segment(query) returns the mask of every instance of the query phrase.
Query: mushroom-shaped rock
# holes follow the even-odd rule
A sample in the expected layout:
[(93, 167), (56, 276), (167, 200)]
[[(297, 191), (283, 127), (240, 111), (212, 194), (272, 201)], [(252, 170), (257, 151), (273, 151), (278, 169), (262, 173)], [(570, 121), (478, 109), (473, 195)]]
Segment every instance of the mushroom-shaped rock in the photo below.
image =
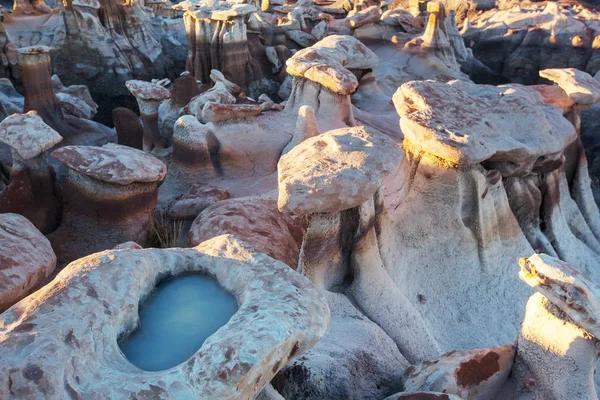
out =
[(0, 215), (0, 266), (0, 313), (27, 295), (45, 280), (53, 271), (56, 265), (56, 257), (49, 241), (37, 230), (35, 226), (24, 217), (17, 214), (8, 213)]
[(138, 80), (131, 80), (126, 82), (127, 89), (135, 96), (139, 106), (140, 114), (144, 128), (144, 137), (143, 142), (145, 151), (150, 151), (156, 147), (166, 147), (166, 144), (159, 131), (158, 120), (158, 110), (160, 103), (170, 97), (169, 91), (161, 85), (155, 83)]
[(207, 208), (194, 220), (188, 235), (190, 246), (195, 246), (204, 241), (223, 234), (230, 234), (244, 241), (252, 246), (257, 250), (296, 269), (302, 237), (302, 230), (300, 221), (282, 213), (277, 210), (277, 204), (275, 200), (249, 197), (221, 201)]
[(600, 101), (600, 82), (587, 73), (574, 68), (555, 68), (538, 71), (540, 76), (557, 84), (570, 96), (573, 101), (579, 105), (586, 106), (590, 106)]
[(59, 192), (53, 169), (48, 166), (46, 152), (63, 139), (54, 129), (44, 123), (41, 117), (34, 110), (25, 114), (14, 114), (3, 120), (0, 124), (0, 142), (6, 143), (11, 149), (13, 162), (9, 184), (4, 190), (0, 191), (0, 212), (12, 212), (20, 214), (28, 218), (42, 233), (48, 233), (57, 227), (60, 209)]
[(23, 110), (26, 112), (31, 111), (37, 111), (44, 121), (46, 123), (61, 134), (63, 137), (76, 135), (78, 132), (72, 127), (65, 122), (60, 103), (54, 91), (51, 78), (51, 63), (50, 52), (54, 49), (47, 46), (31, 46), (18, 49), (19, 57), (19, 64), (25, 101)]
[(37, 157), (60, 142), (62, 138), (58, 133), (44, 122), (37, 112), (31, 111), (24, 114), (14, 114), (0, 122), (0, 141), (5, 143), (11, 147), (13, 156), (13, 161), (17, 163)]
[(219, 70), (213, 69), (210, 73), (210, 78), (214, 83), (221, 82), (225, 87), (233, 96), (237, 97), (241, 95), (243, 90), (240, 86), (232, 82), (225, 78), (225, 77)]
[(64, 206), (62, 222), (59, 228), (49, 236), (61, 264), (92, 252), (108, 249), (126, 241), (134, 241), (145, 245), (157, 200), (157, 184), (166, 176), (166, 167), (161, 161), (143, 151), (115, 144), (108, 144), (102, 147), (90, 146), (66, 146), (53, 152), (52, 157), (64, 163), (69, 169), (63, 192)]
[(600, 332), (598, 325), (600, 305), (600, 286), (568, 264), (545, 254), (537, 254), (520, 260), (521, 271), (519, 277), (538, 292), (530, 297), (517, 342), (517, 353), (512, 374), (514, 389), (513, 395), (519, 397), (523, 393), (527, 394), (526, 398), (561, 399), (577, 398), (588, 399), (597, 398), (594, 381), (594, 375), (598, 359), (598, 339)]
[[(186, 68), (194, 76), (203, 82), (209, 82), (211, 74), (216, 77), (212, 71), (217, 70), (222, 71), (227, 81), (234, 82), (253, 96), (261, 93), (253, 93), (253, 89), (263, 86), (267, 80), (263, 68), (264, 59), (257, 54), (262, 53), (263, 46), (254, 42), (254, 38), (250, 38), (247, 25), (248, 18), (256, 20), (256, 8), (251, 4), (246, 4), (222, 1), (216, 1), (208, 3), (201, 3), (199, 8), (187, 11), (184, 16), (185, 29), (189, 45), (186, 63)], [(272, 25), (264, 21), (267, 26)]]
[(428, 17), (426, 29), (422, 37), (421, 48), (426, 49), (434, 54), (450, 68), (459, 69), (453, 49), (446, 35), (445, 21), (446, 17), (445, 7), (443, 3), (439, 2), (427, 2)]
[(333, 35), (321, 40), (313, 46), (299, 51), (286, 61), (287, 72), (293, 76), (302, 77), (317, 83), (336, 93), (347, 95), (353, 93), (358, 86), (358, 80), (351, 70), (370, 70), (378, 64), (378, 58), (373, 52), (358, 40), (351, 36)]
[(281, 158), (278, 164), (279, 209), (283, 211), (304, 214), (319, 212), (336, 212), (358, 206), (372, 197), (381, 184), (384, 177), (399, 164), (401, 154), (397, 144), (385, 135), (373, 133), (364, 126), (329, 131), (306, 140), (295, 147)]
[(522, 280), (542, 294), (555, 305), (565, 312), (571, 321), (597, 338), (600, 338), (600, 326), (598, 322), (600, 314), (600, 285), (592, 281), (586, 276), (570, 265), (560, 260), (544, 254), (537, 254), (530, 257), (521, 259), (520, 263), (521, 269), (519, 275)]
[(558, 165), (553, 155), (560, 155), (565, 148), (576, 139), (575, 129), (562, 115), (561, 110), (546, 104), (538, 93), (527, 88), (518, 86), (492, 86), (453, 81), (448, 84), (432, 81), (414, 81), (403, 84), (392, 97), (400, 118), (400, 126), (406, 139), (432, 154), (453, 164), (464, 165), (486, 162), (505, 176), (520, 175), (547, 168), (557, 169)]
[[(127, 398), (186, 399), (197, 398), (229, 400), (254, 398), (288, 362), (313, 347), (326, 332), (330, 313), (324, 297), (307, 279), (284, 264), (256, 251), (231, 235), (223, 235), (190, 249), (110, 250), (88, 256), (70, 264), (50, 283), (0, 316), (0, 355), (0, 398), (10, 398), (15, 393), (27, 393), (26, 397), (51, 399), (80, 398)], [(132, 332), (139, 323), (138, 309), (142, 300), (149, 295), (162, 278), (197, 272), (210, 276), (237, 298), (239, 309), (218, 331), (208, 337), (201, 346), (188, 360), (159, 373), (137, 369), (125, 357), (117, 341)]]
[(515, 355), (515, 348), (512, 344), (490, 348), (449, 352), (438, 359), (424, 362), (418, 365), (409, 367), (404, 374), (404, 390), (410, 392), (424, 391), (441, 392), (456, 395), (462, 398), (476, 400), (485, 400), (495, 398), (508, 378), (512, 367)]

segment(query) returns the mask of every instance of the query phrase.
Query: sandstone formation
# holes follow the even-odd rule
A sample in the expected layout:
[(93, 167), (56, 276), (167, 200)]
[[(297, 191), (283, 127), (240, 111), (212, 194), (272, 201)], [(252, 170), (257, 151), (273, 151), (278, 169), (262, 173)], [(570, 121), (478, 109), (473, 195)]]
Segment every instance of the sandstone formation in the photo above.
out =
[(55, 72), (70, 84), (76, 83), (88, 85), (92, 93), (102, 107), (110, 107), (112, 96), (123, 97), (127, 95), (123, 82), (132, 79), (147, 79), (159, 75), (172, 74), (174, 68), (180, 69), (184, 67), (186, 48), (185, 32), (182, 18), (172, 19), (154, 15), (145, 8), (143, 3), (110, 0), (90, 1), (69, 0), (53, 2), (55, 10), (46, 18), (32, 19), (25, 25), (20, 22), (22, 17), (18, 14), (11, 14), (4, 22), (8, 36), (19, 47), (46, 45), (56, 49), (52, 54), (52, 61)]
[(579, 398), (596, 398), (597, 394), (594, 382), (594, 375), (598, 359), (596, 318), (598, 285), (570, 265), (547, 255), (536, 255), (520, 260), (521, 269), (520, 278), (538, 292), (531, 296), (527, 304), (527, 309), (517, 343), (517, 353), (513, 370), (514, 393), (525, 393), (524, 398), (548, 398), (565, 399), (575, 396)]
[(254, 54), (256, 49), (260, 44), (253, 44), (259, 38), (249, 38), (245, 19), (257, 9), (250, 4), (232, 3), (224, 1), (218, 1), (210, 5), (206, 3), (197, 8), (188, 10), (184, 16), (188, 43), (188, 55), (186, 63), (186, 69), (199, 80), (206, 82), (210, 80), (211, 70), (215, 69), (224, 72), (227, 79), (241, 86), (252, 95), (269, 90), (270, 85), (263, 71), (264, 65)]
[(161, 148), (166, 147), (166, 143), (159, 130), (158, 119), (158, 109), (161, 102), (170, 97), (169, 91), (159, 84), (137, 80), (127, 81), (126, 85), (128, 89), (136, 98), (139, 107), (143, 128), (143, 150), (149, 152), (156, 148)]
[(470, 44), (474, 55), (496, 73), (503, 75), (517, 83), (530, 84), (541, 83), (537, 72), (543, 69), (573, 67), (594, 75), (600, 68), (597, 45), (598, 25), (599, 16), (597, 12), (580, 4), (556, 2), (547, 3), (515, 4), (504, 10), (491, 10), (468, 20), (462, 31), (465, 42)]
[(54, 130), (43, 122), (42, 118), (33, 110), (25, 114), (13, 114), (0, 122), (0, 141), (10, 147), (12, 155), (12, 167), (10, 171), (10, 177), (5, 188), (0, 191), (0, 213), (14, 212), (23, 215), (30, 221), (43, 233), (48, 233), (54, 230), (59, 222), (59, 189), (57, 185), (53, 168), (48, 165), (46, 152), (62, 141), (62, 137)]
[[(65, 144), (76, 144), (80, 143), (93, 144), (104, 144), (112, 138), (113, 132), (103, 125), (90, 121), (86, 118), (80, 118), (81, 115), (69, 115), (63, 113), (60, 100), (55, 92), (51, 76), (50, 52), (54, 49), (46, 46), (31, 46), (18, 49), (19, 55), (19, 65), (24, 95), (24, 112), (36, 111), (44, 121), (64, 138)], [(67, 109), (77, 109), (77, 106), (73, 107), (65, 103), (71, 103), (62, 96)], [(59, 85), (58, 89), (59, 95), (62, 89)], [(87, 102), (85, 108), (91, 106)]]
[(53, 271), (56, 265), (56, 257), (48, 240), (23, 216), (10, 213), (2, 213), (0, 217), (0, 239), (2, 243), (0, 250), (0, 312), (5, 310), (37, 288)]
[[(10, 307), (0, 318), (0, 398), (174, 398), (287, 400), (398, 399), (572, 400), (598, 398), (596, 298), (600, 260), (600, 81), (597, 75), (598, 10), (593, 5), (569, 1), (533, 3), (516, 0), (320, 0), (182, 1), (68, 0), (62, 1), (18, 0), (12, 12), (0, 9), (0, 237), (0, 310)], [(174, 336), (137, 354), (130, 346), (155, 324)], [(156, 370), (138, 363), (137, 355), (151, 355), (156, 362), (163, 352), (175, 361)], [(177, 360), (177, 354), (191, 342), (193, 348)], [(209, 286), (184, 286), (197, 279)]]
[[(67, 146), (53, 152), (51, 156), (66, 165), (69, 169), (63, 192), (64, 203), (61, 224), (57, 230), (49, 236), (61, 265), (93, 252), (111, 248), (122, 242), (131, 241), (145, 244), (148, 234), (149, 227), (153, 219), (157, 196), (157, 185), (166, 176), (166, 166), (154, 157), (138, 150), (115, 144), (108, 144), (102, 147), (88, 146)], [(96, 230), (103, 232), (101, 239), (95, 235)]]
[[(223, 235), (190, 249), (150, 250), (111, 250), (89, 256), (71, 264), (58, 275), (56, 280), (32, 296), (21, 301), (0, 317), (0, 344), (3, 356), (0, 390), (2, 397), (21, 396), (61, 399), (71, 396), (88, 397), (108, 396), (112, 398), (126, 397), (185, 398), (199, 397), (214, 399), (254, 398), (284, 364), (311, 348), (326, 331), (329, 318), (329, 310), (324, 299), (307, 279), (292, 271), (289, 267), (258, 252), (231, 236)], [(239, 309), (225, 326), (206, 340), (200, 349), (186, 362), (161, 373), (142, 371), (128, 362), (118, 347), (118, 339), (129, 334), (138, 324), (137, 304), (155, 287), (157, 281), (166, 276), (176, 276), (189, 271), (197, 271), (212, 276), (238, 299)], [(99, 380), (98, 371), (106, 372)]]

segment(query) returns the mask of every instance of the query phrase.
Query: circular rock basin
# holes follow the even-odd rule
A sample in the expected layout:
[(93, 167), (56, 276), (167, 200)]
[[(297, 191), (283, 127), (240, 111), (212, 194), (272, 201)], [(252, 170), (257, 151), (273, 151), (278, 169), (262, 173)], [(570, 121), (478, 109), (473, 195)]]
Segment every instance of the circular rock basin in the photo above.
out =
[(235, 297), (224, 289), (212, 278), (203, 274), (196, 273), (182, 275), (170, 280), (164, 281), (157, 286), (139, 307), (140, 326), (118, 344), (129, 361), (140, 369), (151, 371), (165, 370), (185, 361), (199, 349), (207, 338), (228, 322), (238, 309), (238, 304)]

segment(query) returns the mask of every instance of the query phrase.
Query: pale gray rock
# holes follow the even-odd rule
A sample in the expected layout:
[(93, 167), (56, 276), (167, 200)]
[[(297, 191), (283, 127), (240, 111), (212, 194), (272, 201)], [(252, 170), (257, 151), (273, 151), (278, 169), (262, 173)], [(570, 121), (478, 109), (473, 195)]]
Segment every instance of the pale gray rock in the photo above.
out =
[(600, 82), (587, 73), (573, 68), (568, 68), (556, 69), (545, 69), (539, 72), (540, 76), (549, 80), (557, 84), (568, 94), (575, 103), (586, 106), (590, 106), (600, 101)]
[[(0, 394), (3, 398), (20, 397), (63, 399), (72, 396), (97, 398), (152, 397), (162, 399), (180, 398), (227, 399), (253, 399), (283, 366), (315, 345), (325, 333), (329, 320), (329, 310), (323, 297), (309, 281), (285, 265), (258, 252), (231, 236), (223, 235), (189, 249), (111, 250), (91, 255), (70, 264), (49, 284), (32, 296), (26, 298), (0, 316), (0, 348), (4, 359), (0, 367)], [(119, 337), (130, 334), (139, 323), (137, 311), (141, 300), (151, 292), (161, 277), (179, 275), (188, 272), (200, 272), (212, 276), (238, 299), (239, 309), (227, 323), (207, 339), (202, 346), (188, 361), (159, 373), (143, 371), (129, 363), (117, 345)]]
[(321, 40), (315, 45), (297, 52), (286, 62), (288, 74), (301, 77), (315, 82), (336, 93), (349, 94), (355, 91), (358, 86), (358, 80), (351, 70), (368, 69), (374, 68), (378, 63), (378, 58), (373, 52), (358, 40), (350, 36), (332, 35)]
[(517, 342), (517, 353), (512, 375), (513, 389), (507, 388), (507, 394), (516, 397), (525, 392), (527, 398), (546, 398), (565, 399), (572, 398), (574, 394), (581, 398), (597, 398), (594, 382), (594, 375), (598, 359), (598, 329), (596, 321), (598, 317), (598, 295), (600, 288), (596, 282), (570, 265), (546, 254), (538, 254), (520, 260), (521, 269), (520, 278), (537, 291), (529, 300), (520, 333)]
[(278, 166), (279, 209), (283, 211), (304, 214), (316, 212), (336, 212), (355, 207), (368, 200), (380, 186), (384, 177), (398, 165), (401, 154), (396, 143), (385, 135), (375, 133), (364, 127), (354, 127), (329, 131), (306, 140), (296, 146), (280, 159)]
[(576, 139), (575, 129), (562, 115), (562, 110), (546, 105), (538, 93), (520, 86), (504, 86), (498, 87), (455, 81), (448, 84), (430, 81), (414, 81), (402, 85), (394, 96), (394, 103), (401, 118), (400, 125), (405, 137), (429, 153), (455, 164), (468, 165), (486, 161), (491, 163), (505, 175), (526, 174), (538, 165), (541, 160), (561, 152)]

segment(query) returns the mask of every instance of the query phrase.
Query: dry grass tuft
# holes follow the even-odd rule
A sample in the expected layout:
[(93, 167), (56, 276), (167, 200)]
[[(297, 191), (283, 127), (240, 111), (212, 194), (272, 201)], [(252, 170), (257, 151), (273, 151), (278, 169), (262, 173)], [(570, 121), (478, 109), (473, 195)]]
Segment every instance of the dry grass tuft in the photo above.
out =
[(159, 248), (168, 248), (177, 247), (182, 239), (183, 231), (183, 221), (173, 220), (165, 213), (158, 213), (152, 221), (149, 227), (149, 234), (146, 247)]

